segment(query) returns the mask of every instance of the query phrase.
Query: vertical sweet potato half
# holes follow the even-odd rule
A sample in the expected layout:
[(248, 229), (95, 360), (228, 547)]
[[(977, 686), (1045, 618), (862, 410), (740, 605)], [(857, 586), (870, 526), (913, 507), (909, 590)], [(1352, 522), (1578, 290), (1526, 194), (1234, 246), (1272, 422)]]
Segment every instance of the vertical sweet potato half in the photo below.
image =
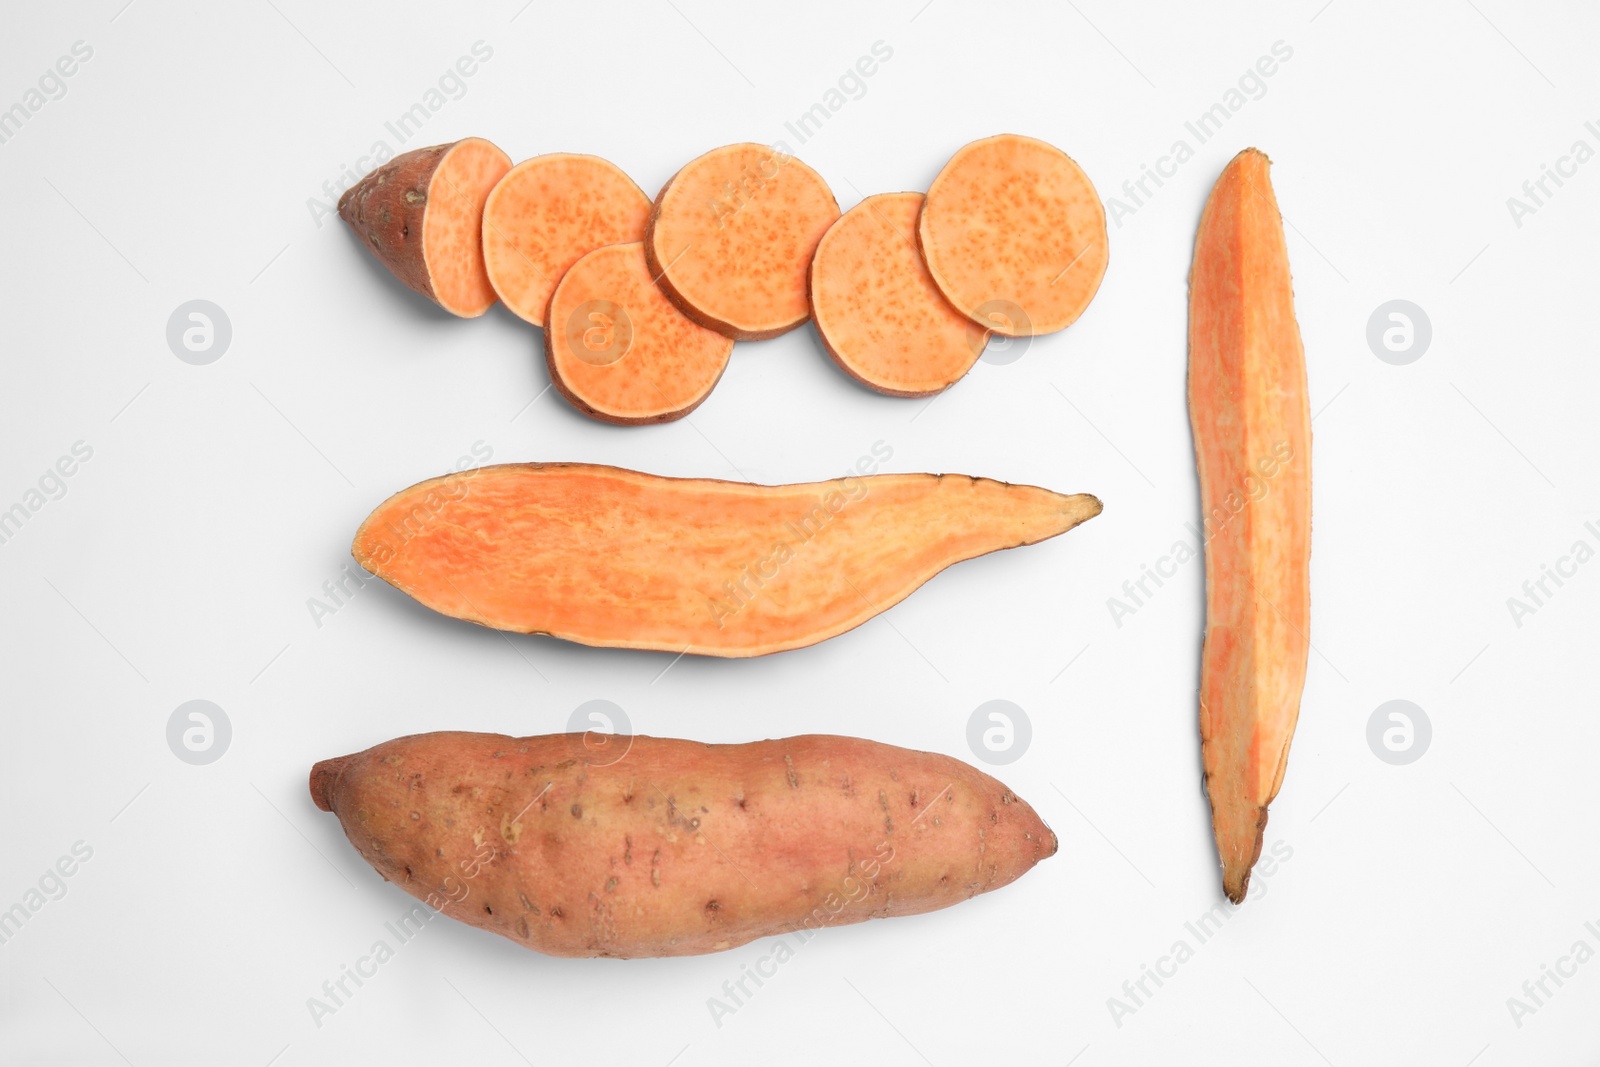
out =
[(556, 152), (531, 158), (510, 169), (491, 191), (484, 205), (482, 234), (483, 256), (490, 284), (510, 311), (534, 325), (544, 326), (551, 296), (564, 274), (578, 259), (599, 247), (641, 241), (650, 210), (650, 199), (624, 171), (605, 159), (591, 155)]
[(1029, 336), (1060, 331), (1078, 319), (1097, 292), (1109, 261), (1104, 207), (1090, 179), (1069, 156), (1046, 142), (1016, 134), (1002, 134), (970, 143), (957, 151), (928, 188), (918, 228), (920, 245), (933, 280), (950, 303), (980, 325), (1004, 336)]
[(509, 156), (487, 140), (473, 137), (403, 153), (367, 174), (339, 198), (338, 213), (375, 256), (404, 284), (461, 318), (482, 316), (497, 299), (488, 279), (481, 250), (481, 228), (485, 198), (511, 166)]
[(545, 634), (590, 645), (743, 658), (807, 646), (852, 629), (902, 600), (934, 575), (958, 561), (1056, 536), (1101, 512), (1097, 498), (956, 475), (887, 474), (781, 486), (664, 477), (588, 464), (497, 465), (449, 474), (406, 489), (379, 506), (357, 531), (352, 552), (361, 566), (435, 611), (504, 631)]
[(691, 161), (669, 180), (656, 199), (644, 240), (653, 277), (684, 313), (702, 325), (736, 339), (762, 339), (777, 336), (804, 323), (809, 316), (806, 275), (819, 239), (840, 215), (836, 199), (820, 175), (794, 157), (769, 146), (747, 143), (718, 148)]
[(383, 877), (436, 910), (536, 951), (558, 957), (638, 958), (691, 955), (730, 949), (760, 938), (941, 909), (1004, 886), (1056, 852), (1057, 839), (1030, 805), (997, 780), (954, 758), (849, 737), (812, 735), (742, 744), (714, 744), (641, 736), (624, 739), (622, 755), (590, 758), (580, 734), (521, 737), (449, 731), (403, 737), (313, 766), (308, 784), (317, 807), (336, 814), (350, 842)]
[(1305, 680), (1309, 645), (1311, 514), (1310, 422), (1304, 352), (1295, 316), (1284, 232), (1264, 153), (1249, 148), (1231, 160), (1214, 186), (1200, 219), (1190, 280), (1189, 399), (1205, 525), (1206, 627), (1202, 658), (1200, 716), (1204, 771), (1226, 894), (1235, 904), (1243, 900), (1261, 847), (1269, 804), (1281, 789)]
[(656, 423), (680, 418), (692, 411), (710, 394), (725, 370), (735, 341), (701, 326), (684, 316), (653, 282), (641, 242), (599, 248), (581, 257), (564, 275), (553, 293), (544, 334), (547, 363), (553, 384), (577, 409), (594, 418), (617, 424)]
[(917, 245), (916, 231), (924, 197), (915, 191), (872, 195), (844, 213), (821, 238), (811, 264), (809, 282), (813, 322), (828, 354), (847, 374), (876, 391), (901, 397), (924, 397), (943, 391), (966, 374), (983, 352), (989, 333), (950, 305), (932, 279)]

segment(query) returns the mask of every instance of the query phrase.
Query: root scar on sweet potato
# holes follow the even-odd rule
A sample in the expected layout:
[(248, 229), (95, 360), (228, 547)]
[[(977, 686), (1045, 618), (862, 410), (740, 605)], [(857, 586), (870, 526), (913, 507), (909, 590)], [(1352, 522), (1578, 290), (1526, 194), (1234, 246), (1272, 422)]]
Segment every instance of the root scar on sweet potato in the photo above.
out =
[(1268, 173), (1268, 158), (1249, 148), (1229, 162), (1210, 194), (1200, 221), (1190, 280), (1189, 397), (1205, 526), (1206, 628), (1202, 658), (1200, 716), (1204, 768), (1225, 892), (1235, 904), (1245, 899), (1251, 870), (1260, 854), (1269, 805), (1282, 785), (1306, 676), (1310, 619), (1311, 475), (1310, 424), (1304, 351), (1295, 315), (1283, 225)]

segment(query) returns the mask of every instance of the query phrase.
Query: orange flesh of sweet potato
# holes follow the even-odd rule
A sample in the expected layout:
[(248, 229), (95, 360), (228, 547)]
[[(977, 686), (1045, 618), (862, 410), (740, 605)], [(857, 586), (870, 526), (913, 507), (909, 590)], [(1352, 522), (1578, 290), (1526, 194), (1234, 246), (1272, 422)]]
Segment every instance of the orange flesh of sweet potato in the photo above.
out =
[(599, 246), (641, 241), (650, 210), (650, 199), (621, 169), (604, 159), (590, 155), (555, 153), (531, 158), (511, 169), (495, 187), (485, 204), (482, 234), (483, 254), (491, 284), (509, 310), (530, 323), (543, 326), (552, 293), (564, 274), (578, 259)]
[(405, 737), (314, 766), (309, 783), (315, 804), (337, 815), (351, 843), (375, 869), (406, 892), (455, 918), (551, 956), (635, 958), (705, 954), (788, 932), (933, 911), (1005, 885), (1057, 851), (1057, 839), (1030, 806), (1001, 783), (956, 759), (847, 737), (812, 735), (729, 746), (644, 737), (612, 739), (626, 754), (591, 758), (580, 734), (526, 737), (454, 732)]
[(403, 153), (368, 174), (340, 197), (339, 213), (380, 261), (406, 285), (459, 317), (475, 317), (484, 314), (497, 298), (487, 279), (481, 248), (480, 230), (486, 196), (510, 167), (509, 157), (491, 142), (478, 138), (467, 138), (456, 142)]
[(1262, 843), (1268, 806), (1281, 787), (1303, 690), (1308, 657), (1311, 500), (1310, 425), (1304, 352), (1295, 316), (1283, 225), (1269, 178), (1267, 156), (1250, 148), (1229, 163), (1214, 187), (1200, 220), (1190, 281), (1189, 396), (1206, 533), (1207, 617), (1201, 676), (1200, 715), (1204, 768), (1226, 894), (1236, 903), (1243, 901)]
[(836, 199), (819, 174), (795, 158), (762, 144), (736, 144), (713, 150), (688, 163), (663, 187), (654, 205), (645, 239), (652, 275), (684, 313), (704, 326), (739, 340), (775, 337), (801, 324), (808, 318), (807, 273), (818, 240), (839, 215)]
[(597, 419), (620, 424), (656, 423), (680, 418), (696, 408), (715, 387), (727, 365), (734, 340), (706, 329), (684, 316), (652, 281), (641, 242), (599, 248), (585, 255), (566, 272), (552, 297), (545, 336), (546, 358), (553, 384), (576, 408)]
[(891, 474), (798, 485), (768, 486), (700, 479), (674, 479), (588, 464), (522, 464), (458, 472), (418, 484), (390, 498), (369, 516), (356, 535), (352, 554), (367, 570), (440, 613), (506, 631), (547, 634), (586, 644), (745, 658), (805, 646), (847, 631), (897, 603), (938, 572), (961, 560), (1059, 535), (1101, 511), (1098, 499), (958, 475)]
[(932, 278), (948, 300), (971, 319), (1005, 337), (1044, 334), (1064, 329), (1079, 317), (1097, 292), (1109, 261), (1104, 208), (1090, 180), (1072, 159), (1045, 142), (1011, 133), (971, 142), (954, 155), (929, 187), (918, 228), (920, 245)]
[(917, 223), (924, 197), (920, 193), (906, 192), (872, 195), (842, 215), (819, 241), (810, 271), (810, 296), (813, 320), (827, 352), (846, 373), (871, 388), (890, 395), (914, 397), (935, 395), (965, 375), (982, 353), (988, 334), (949, 304), (931, 278), (916, 244)]

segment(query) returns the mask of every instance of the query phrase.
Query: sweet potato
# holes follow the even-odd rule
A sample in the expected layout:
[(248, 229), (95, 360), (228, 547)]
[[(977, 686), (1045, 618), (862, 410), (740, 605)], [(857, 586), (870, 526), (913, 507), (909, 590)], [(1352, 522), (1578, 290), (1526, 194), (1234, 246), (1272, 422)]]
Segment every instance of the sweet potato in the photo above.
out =
[(1098, 290), (1109, 260), (1104, 208), (1090, 180), (1072, 158), (1041, 140), (1005, 133), (973, 142), (956, 152), (928, 189), (918, 228), (921, 249), (935, 283), (954, 306), (979, 324), (1005, 336), (1044, 335), (1064, 328), (1079, 318)]
[(552, 383), (576, 408), (597, 419), (620, 424), (656, 423), (680, 418), (692, 411), (709, 395), (725, 369), (735, 342), (686, 318), (652, 281), (641, 242), (603, 247), (584, 255), (564, 275), (552, 297), (545, 336), (546, 357)]
[(1236, 903), (1243, 901), (1262, 842), (1269, 804), (1281, 789), (1304, 684), (1308, 657), (1311, 496), (1310, 422), (1303, 346), (1295, 318), (1286, 243), (1265, 155), (1251, 148), (1230, 161), (1212, 190), (1201, 217), (1190, 278), (1189, 397), (1205, 523), (1206, 625), (1201, 675), (1200, 716), (1204, 770), (1226, 894)]
[(685, 314), (707, 328), (737, 339), (760, 339), (778, 336), (808, 319), (807, 272), (818, 240), (839, 215), (837, 201), (819, 174), (797, 159), (774, 148), (756, 144), (737, 144), (715, 149), (688, 163), (667, 182), (656, 199), (644, 240), (652, 275)]
[(484, 205), (483, 254), (489, 281), (509, 310), (534, 325), (544, 326), (551, 295), (565, 272), (582, 256), (601, 246), (641, 241), (650, 210), (649, 198), (626, 173), (605, 159), (583, 154), (553, 153), (528, 159), (508, 171), (490, 193)]
[(528, 737), (452, 732), (405, 737), (313, 766), (309, 789), (318, 808), (336, 813), (352, 845), (384, 877), (440, 912), (550, 956), (631, 958), (693, 955), (729, 949), (762, 937), (936, 910), (1010, 883), (1057, 850), (1057, 839), (1030, 806), (993, 778), (953, 758), (846, 737), (810, 736), (727, 745), (636, 736), (622, 759), (600, 763), (585, 757), (581, 734)]
[(510, 167), (510, 158), (493, 143), (471, 136), (455, 142), (403, 153), (369, 173), (339, 198), (338, 213), (376, 257), (404, 284), (460, 317), (481, 317), (497, 299), (485, 272), (480, 233), (485, 198)]
[(934, 284), (915, 242), (917, 225), (924, 197), (918, 192), (872, 195), (846, 212), (826, 232), (817, 247), (810, 270), (810, 299), (814, 324), (827, 352), (847, 374), (878, 392), (905, 397), (929, 396), (944, 390), (967, 373), (983, 351), (989, 333), (952, 307)]
[(662, 477), (587, 463), (498, 465), (445, 475), (401, 491), (373, 511), (356, 534), (352, 554), (364, 568), (436, 611), (500, 630), (546, 634), (590, 645), (747, 657), (806, 646), (847, 631), (897, 603), (941, 570), (964, 559), (1057, 536), (1101, 511), (1098, 499), (958, 475), (892, 474), (783, 486)]

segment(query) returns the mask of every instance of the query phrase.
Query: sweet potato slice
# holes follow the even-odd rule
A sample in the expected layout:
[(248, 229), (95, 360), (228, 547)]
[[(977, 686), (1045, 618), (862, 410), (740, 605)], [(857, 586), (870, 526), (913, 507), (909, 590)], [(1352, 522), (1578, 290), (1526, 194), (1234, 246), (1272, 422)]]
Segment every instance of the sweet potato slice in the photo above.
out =
[(714, 149), (687, 164), (665, 184), (655, 203), (644, 241), (653, 276), (682, 311), (701, 325), (739, 340), (776, 337), (808, 319), (807, 272), (818, 241), (839, 215), (837, 201), (818, 173), (792, 156), (768, 146), (745, 143)]
[(973, 142), (958, 150), (930, 185), (917, 229), (921, 248), (935, 283), (955, 307), (981, 325), (1005, 336), (1040, 335), (1064, 329), (1081, 315), (1098, 290), (1109, 260), (1104, 208), (1089, 178), (1069, 156), (1041, 140), (1005, 133)]
[(1201, 673), (1200, 718), (1204, 770), (1226, 894), (1236, 903), (1243, 901), (1262, 842), (1269, 804), (1280, 791), (1298, 715), (1308, 659), (1311, 498), (1310, 423), (1303, 347), (1294, 312), (1287, 249), (1265, 155), (1251, 148), (1230, 161), (1212, 190), (1200, 220), (1190, 281), (1189, 398), (1205, 524), (1206, 626)]
[(719, 382), (735, 342), (686, 318), (653, 282), (641, 242), (602, 247), (583, 256), (564, 275), (552, 297), (545, 336), (546, 358), (553, 384), (576, 408), (597, 419), (620, 424), (656, 423), (680, 418), (696, 408)]
[(827, 352), (847, 374), (871, 388), (892, 396), (917, 397), (937, 394), (965, 375), (982, 353), (989, 333), (952, 307), (931, 279), (916, 243), (917, 223), (924, 197), (918, 192), (872, 195), (843, 214), (819, 241), (810, 271), (810, 298), (814, 324)]
[(566, 271), (582, 256), (601, 246), (641, 241), (650, 210), (649, 198), (628, 175), (609, 161), (592, 155), (553, 153), (528, 159), (510, 170), (493, 189), (484, 206), (483, 253), (490, 283), (509, 310), (534, 325), (544, 326), (551, 295)]
[(454, 918), (551, 956), (635, 958), (691, 955), (730, 949), (759, 938), (941, 909), (1012, 882), (1057, 851), (1057, 838), (1028, 804), (997, 780), (956, 759), (848, 737), (812, 735), (736, 745), (637, 736), (623, 740), (624, 755), (590, 759), (579, 734), (515, 738), (496, 734), (452, 732), (408, 736), (313, 766), (309, 785), (316, 806), (337, 815), (350, 843), (396, 887)]
[(464, 317), (482, 316), (497, 299), (485, 272), (480, 234), (485, 198), (510, 167), (509, 157), (491, 142), (476, 137), (403, 153), (366, 175), (339, 198), (338, 213), (373, 253), (404, 284), (454, 314)]
[(933, 576), (958, 561), (1056, 536), (1101, 512), (1097, 498), (956, 475), (886, 474), (798, 485), (768, 486), (701, 479), (674, 479), (588, 464), (523, 464), (466, 470), (423, 482), (391, 497), (367, 518), (354, 538), (353, 555), (364, 568), (438, 612), (505, 631), (546, 634), (585, 644), (742, 658), (806, 646), (850, 630), (900, 601)]

